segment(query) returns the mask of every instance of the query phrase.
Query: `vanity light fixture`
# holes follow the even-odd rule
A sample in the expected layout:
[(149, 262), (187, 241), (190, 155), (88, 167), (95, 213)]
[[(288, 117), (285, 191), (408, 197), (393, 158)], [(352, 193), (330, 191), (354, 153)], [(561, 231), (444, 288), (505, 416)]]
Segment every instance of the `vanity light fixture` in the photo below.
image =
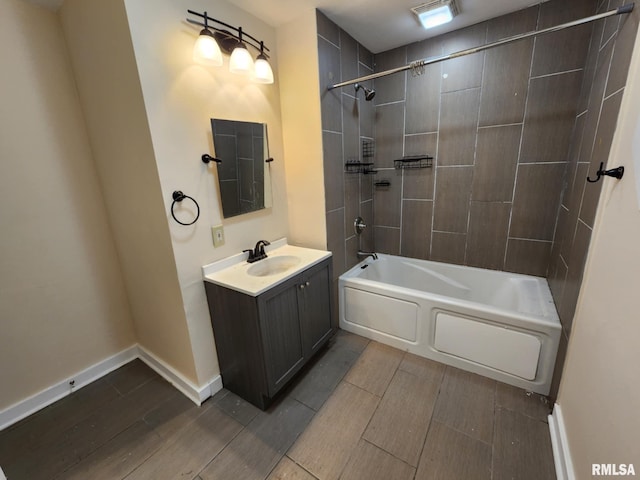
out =
[(458, 9), (455, 0), (433, 0), (410, 9), (418, 18), (422, 25), (426, 29), (436, 27), (449, 22), (458, 14)]
[(255, 72), (254, 80), (258, 83), (270, 84), (274, 83), (274, 79), (273, 72), (265, 54), (264, 53), (264, 43), (260, 42), (261, 46), (260, 53), (255, 62), (254, 74)]
[(193, 54), (193, 59), (198, 63), (209, 66), (222, 66), (223, 62), (222, 53), (219, 46), (214, 37), (214, 35), (208, 27), (206, 12), (204, 12), (204, 27), (200, 32), (195, 44)]
[[(222, 66), (222, 51), (232, 54), (229, 61), (229, 70), (233, 73), (247, 75), (257, 83), (270, 84), (274, 83), (273, 71), (268, 61), (268, 56), (269, 49), (259, 40), (243, 31), (242, 27), (237, 28), (208, 16), (207, 12), (199, 13), (188, 9), (188, 13), (198, 19), (187, 18), (187, 22), (203, 27), (194, 47), (194, 61), (207, 66)], [(259, 52), (255, 62), (246, 46), (250, 46)], [(212, 26), (211, 23), (217, 24), (221, 27)]]
[(232, 51), (229, 64), (229, 70), (233, 73), (248, 75), (254, 70), (254, 61), (245, 44), (242, 40), (242, 30), (241, 26), (238, 30), (238, 43)]

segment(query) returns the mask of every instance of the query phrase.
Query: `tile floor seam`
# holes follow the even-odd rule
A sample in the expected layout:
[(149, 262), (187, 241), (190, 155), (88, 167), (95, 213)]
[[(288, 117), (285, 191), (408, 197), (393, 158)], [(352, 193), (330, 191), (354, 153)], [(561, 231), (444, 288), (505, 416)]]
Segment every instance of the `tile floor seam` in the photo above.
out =
[[(362, 439), (362, 435), (361, 435), (353, 448), (349, 454), (349, 455), (346, 461), (342, 467), (339, 474), (336, 478), (336, 480), (350, 480), (346, 478), (343, 479), (343, 475), (345, 471), (349, 465), (356, 452), (358, 448), (358, 445)], [(376, 405), (376, 409), (377, 411), (377, 407)], [(365, 430), (366, 432), (366, 428), (365, 426)]]
[(119, 398), (125, 397), (124, 396), (113, 384), (109, 383), (109, 387), (114, 390), (117, 394)]
[(340, 381), (343, 382), (344, 382), (368, 393), (378, 398), (379, 399), (383, 398), (382, 397), (352, 382), (347, 379), (344, 379)]
[[(318, 406), (317, 410), (314, 408), (306, 404), (301, 400), (295, 397), (293, 399), (308, 408), (313, 412), (314, 412), (309, 422), (310, 425), (317, 414), (327, 402), (327, 401), (333, 394), (340, 384), (340, 383), (344, 382), (359, 388), (361, 388), (344, 379), (350, 370), (351, 370), (366, 348), (371, 342), (367, 341), (364, 348), (359, 352), (356, 350), (346, 347), (345, 349), (353, 353), (357, 353), (358, 355), (354, 360), (352, 365), (338, 378), (336, 384), (331, 390), (330, 395)], [(287, 455), (291, 450), (299, 439), (303, 432), (301, 432), (284, 453), (283, 457), (285, 456), (305, 471), (315, 478), (318, 478), (305, 468)]]
[[(493, 444), (493, 440), (489, 443), (473, 436), (455, 427), (450, 425), (446, 422), (436, 419), (434, 420), (440, 423), (446, 427), (458, 433), (462, 434), (471, 439), (479, 442), (487, 446), (492, 446)], [(495, 420), (495, 414), (494, 416), (494, 422)]]
[[(414, 466), (409, 463), (401, 458), (396, 456), (395, 454), (387, 450), (383, 447), (361, 436), (360, 440), (381, 450), (390, 455), (394, 458), (405, 464), (413, 469), (417, 470), (417, 466)], [(425, 438), (426, 440), (426, 435)]]
[(495, 469), (494, 465), (495, 457), (495, 445), (496, 441), (495, 436), (497, 429), (495, 428), (495, 424), (497, 421), (496, 415), (494, 415), (494, 436), (492, 437), (491, 450), (491, 459), (490, 466), (491, 470), (490, 475), (491, 480), (494, 480), (494, 475)]
[[(242, 425), (242, 429), (244, 429), (255, 420), (255, 418), (261, 413), (259, 412), (245, 425), (243, 424), (222, 408), (217, 404), (215, 404), (210, 408), (217, 408), (221, 413), (235, 421), (241, 425)], [(194, 418), (199, 418), (202, 414), (199, 415)], [(190, 422), (189, 425), (193, 423), (194, 422)], [(183, 426), (180, 430), (182, 430)]]
[(546, 417), (544, 418), (546, 419), (541, 419), (523, 412), (517, 409), (511, 408), (501, 405), (496, 405), (496, 409), (507, 410), (514, 413), (521, 415), (528, 418), (545, 424), (548, 425), (548, 421)]
[[(91, 450), (85, 456), (81, 456), (75, 455), (76, 461), (63, 468), (64, 469), (54, 474), (54, 478), (59, 477), (65, 472), (78, 465), (97, 452), (102, 448), (108, 444), (119, 435), (131, 427), (136, 421), (140, 421), (142, 419), (138, 419), (127, 425), (121, 430), (104, 440), (102, 444)], [(77, 424), (66, 429), (64, 432), (65, 433), (76, 429)], [(138, 386), (135, 389), (120, 397), (123, 398), (133, 391), (138, 389)], [(160, 403), (164, 403), (167, 399), (166, 399)], [(90, 415), (84, 418), (86, 419), (90, 417)], [(148, 412), (145, 412), (145, 416)], [(147, 382), (142, 383), (146, 384)]]
[[(308, 471), (305, 467), (297, 462), (292, 458), (287, 455), (287, 453), (283, 454), (283, 458), (286, 457), (293, 463), (297, 466), (299, 467), (307, 473), (312, 477), (317, 480), (320, 480), (319, 477), (315, 476), (312, 472)], [(293, 445), (287, 450), (287, 452), (291, 449)]]
[(417, 465), (415, 469), (414, 478), (416, 477), (420, 467), (425, 451), (428, 436), (430, 431), (431, 431), (434, 420), (434, 416), (436, 405), (442, 389), (442, 384), (444, 380), (445, 374), (446, 369), (443, 369), (442, 374), (438, 382), (438, 386), (437, 393), (434, 399), (434, 403), (428, 425), (418, 459)]
[(422, 443), (416, 466), (414, 466), (402, 459), (398, 457), (393, 453), (387, 450), (383, 447), (365, 438), (364, 436), (371, 422), (375, 416), (379, 407), (382, 403), (384, 397), (380, 397), (380, 401), (361, 437), (362, 440), (375, 446), (388, 453), (399, 460), (417, 470), (424, 448), (431, 425), (437, 399), (440, 393), (440, 386), (442, 379), (438, 382), (433, 382), (430, 380), (421, 378), (421, 377), (410, 372), (400, 369), (401, 361), (389, 384), (390, 385), (398, 371), (402, 372), (427, 383), (438, 383), (437, 389), (437, 393), (435, 396), (429, 419), (429, 421)]
[(491, 480), (494, 480), (494, 476), (495, 470), (494, 466), (495, 454), (495, 449), (497, 430), (496, 426), (497, 418), (496, 412), (497, 404), (497, 382), (494, 391), (494, 407), (493, 411), (492, 434), (492, 441), (490, 446), (491, 450), (490, 472), (490, 476)]
[[(168, 441), (155, 432), (155, 428), (150, 427), (152, 432), (156, 434), (161, 441), (159, 443), (156, 449), (155, 449), (137, 466), (130, 472), (120, 479), (123, 479), (128, 476), (141, 465), (158, 452)], [(54, 476), (53, 480), (57, 480), (63, 478), (64, 474), (68, 472), (73, 468), (93, 455), (98, 454), (99, 450), (106, 447), (107, 443), (103, 444), (103, 445), (86, 457), (79, 462), (67, 468), (61, 472)], [(126, 429), (119, 433), (122, 433), (128, 429)], [(143, 423), (148, 426), (144, 421)], [(132, 425), (128, 427), (129, 429)]]
[(326, 400), (323, 401), (321, 405), (319, 405), (317, 409), (307, 404), (302, 400), (299, 399), (295, 397), (292, 397), (294, 400), (300, 403), (314, 412), (314, 415), (319, 412), (319, 411), (326, 402)]
[[(173, 398), (171, 396), (163, 401), (159, 404), (155, 406), (155, 408), (147, 412), (143, 415), (142, 415), (140, 419), (145, 425), (149, 426), (152, 430), (152, 431), (156, 432), (156, 427), (149, 423), (147, 417), (154, 409), (159, 408), (163, 405), (168, 402)], [(160, 437), (164, 439), (161, 435), (159, 435)]]
[[(130, 477), (138, 470), (151, 458), (156, 454), (158, 450), (151, 455), (144, 461), (140, 463), (131, 471), (124, 476), (121, 480), (125, 480), (129, 477)], [(199, 473), (195, 475), (198, 477)]]
[[(418, 472), (424, 457), (427, 439), (432, 428), (433, 422), (433, 413), (432, 415), (429, 422), (429, 423), (425, 437), (425, 439), (422, 446), (418, 460), (414, 477), (417, 476), (417, 472)], [(438, 394), (439, 396), (439, 391)]]
[[(372, 392), (368, 392), (368, 390), (362, 389), (375, 396), (379, 399), (377, 403), (376, 407), (373, 412), (360, 436), (360, 439), (365, 440), (364, 437), (365, 433), (368, 429), (370, 425), (372, 420), (375, 416), (382, 403), (382, 398), (383, 400), (385, 394), (397, 372), (400, 364), (403, 361), (401, 360), (391, 376), (389, 381), (384, 391), (381, 396), (379, 396)], [(382, 447), (378, 447), (376, 444), (376, 447), (380, 448)], [(403, 357), (404, 359), (404, 354)], [(354, 365), (355, 367), (355, 362)], [(386, 452), (389, 453), (391, 452)]]
[[(358, 439), (358, 441), (350, 453), (337, 478), (338, 480), (342, 480), (342, 476), (357, 449), (357, 446), (360, 440), (366, 441), (363, 437), (376, 413), (380, 407), (381, 402), (392, 380), (395, 375), (402, 360), (400, 360), (389, 380), (383, 392), (380, 396), (364, 388), (352, 383), (347, 380), (342, 380), (372, 395), (378, 399), (377, 404)], [(357, 365), (358, 361), (357, 359), (354, 363), (344, 375), (346, 377), (351, 370)], [(371, 343), (370, 341), (360, 355), (362, 355)], [(385, 451), (387, 450), (381, 449)]]
[[(218, 408), (217, 405), (214, 405), (220, 412), (228, 416), (242, 426), (235, 435), (233, 435), (220, 451), (215, 455), (203, 466), (201, 470), (196, 473), (196, 477), (200, 475), (203, 471), (207, 469), (212, 462), (222, 454), (229, 446), (246, 428), (246, 427), (229, 415), (225, 413), (222, 409)], [(147, 462), (145, 461), (143, 464)]]
[[(160, 379), (165, 380), (157, 374), (155, 375), (157, 376), (149, 378), (139, 385), (134, 388), (128, 392), (122, 394), (120, 395), (124, 398), (132, 394), (148, 383), (154, 380)], [(112, 385), (114, 389), (119, 392), (119, 391), (115, 385)]]
[[(314, 415), (320, 411), (320, 410), (335, 391), (338, 385), (343, 381), (352, 385), (357, 386), (345, 380), (345, 378), (349, 372), (357, 362), (360, 357), (364, 351), (364, 348), (361, 353), (353, 349), (345, 348), (349, 351), (358, 354), (358, 357), (355, 358), (352, 365), (338, 378), (335, 386), (331, 390), (331, 394), (324, 399), (317, 409), (305, 403), (301, 400), (294, 396), (292, 398), (310, 409), (315, 412)], [(366, 345), (370, 345), (368, 341)]]
[[(282, 461), (283, 458), (285, 458), (287, 449), (278, 459), (277, 462), (275, 462), (273, 467), (267, 473), (263, 478), (263, 480), (265, 480), (269, 478), (274, 471)], [(289, 447), (290, 448), (296, 442), (300, 435), (299, 433), (298, 438), (297, 436)], [(312, 416), (311, 421), (313, 418)]]
[(184, 431), (191, 427), (201, 416), (208, 412), (209, 408), (217, 408), (222, 413), (230, 417), (235, 421), (239, 423), (236, 419), (227, 414), (214, 403), (212, 406), (201, 410), (198, 415), (189, 420), (190, 421), (173, 432), (171, 438), (165, 438), (156, 431), (156, 427), (150, 424), (142, 416), (142, 421), (148, 426), (162, 439), (163, 443), (169, 444), (171, 439), (176, 437)]

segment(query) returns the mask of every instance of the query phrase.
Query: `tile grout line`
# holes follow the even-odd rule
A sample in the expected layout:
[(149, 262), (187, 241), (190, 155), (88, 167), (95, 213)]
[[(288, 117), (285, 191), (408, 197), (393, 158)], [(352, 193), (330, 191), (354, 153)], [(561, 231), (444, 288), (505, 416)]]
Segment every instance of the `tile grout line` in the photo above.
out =
[(436, 406), (442, 390), (442, 385), (447, 369), (445, 365), (445, 367), (439, 381), (437, 393), (434, 400), (434, 404), (429, 421), (423, 444), (420, 453), (418, 461), (418, 465), (416, 467), (416, 476), (425, 452), (428, 437), (433, 425)]
[[(405, 351), (394, 372), (386, 388), (384, 393), (379, 397), (380, 399), (372, 415), (362, 433), (359, 440), (366, 442), (387, 453), (397, 460), (399, 460), (414, 469), (414, 478), (417, 473), (417, 464), (415, 467), (411, 465), (402, 459), (398, 457), (384, 448), (371, 442), (364, 438), (364, 434), (365, 434), (372, 420), (375, 416), (382, 402), (382, 400), (388, 389), (391, 383), (395, 377), (398, 371), (402, 371), (404, 373), (411, 374), (400, 369), (400, 366), (406, 357), (409, 352)], [(418, 464), (422, 453), (422, 448), (420, 454), (418, 458)], [(426, 433), (425, 435), (425, 442), (426, 440)], [(341, 476), (338, 477), (340, 480)], [(424, 449), (424, 443), (423, 446)], [(346, 469), (346, 463), (345, 466)]]
[[(224, 451), (228, 449), (229, 445), (246, 429), (249, 424), (253, 422), (257, 416), (252, 419), (246, 426), (242, 424), (222, 410), (222, 409), (217, 407), (215, 404), (212, 408), (218, 408), (219, 411), (228, 416), (241, 425), (242, 427), (224, 446), (216, 455), (210, 459), (197, 474), (198, 476), (212, 464), (215, 459), (219, 457)], [(189, 424), (194, 423), (190, 422)]]
[[(393, 377), (398, 370), (399, 362), (394, 371), (392, 376), (383, 393), (379, 396), (374, 393), (367, 390), (346, 380), (342, 380), (347, 383), (368, 393), (373, 396), (379, 398), (377, 402), (376, 407), (373, 411), (367, 423), (359, 437), (358, 441), (353, 449), (350, 453), (339, 474), (337, 478), (341, 479), (343, 474), (350, 462), (354, 455), (360, 440), (366, 441), (363, 437), (369, 426), (372, 420), (379, 408), (383, 397), (386, 392)], [(354, 367), (358, 362), (357, 360), (345, 374), (345, 378)], [(372, 344), (369, 342), (363, 351), (361, 355), (365, 353), (363, 352)], [(360, 356), (358, 360), (361, 358)]]
[[(487, 55), (483, 52), (482, 69), (478, 98), (477, 120), (476, 123), (473, 154), (473, 159), (471, 177), (471, 182), (467, 205), (468, 206), (465, 243), (463, 258), (463, 265), (469, 265), (469, 259), (470, 237), (469, 233), (471, 224), (474, 179), (476, 175), (476, 166), (480, 124), (481, 123), (482, 101), (485, 83)], [(485, 26), (484, 37), (485, 43), (488, 33), (489, 26), (488, 22)]]
[[(511, 232), (511, 228), (513, 217), (513, 213), (516, 189), (518, 181), (518, 177), (520, 162), (522, 154), (522, 148), (524, 140), (528, 106), (531, 89), (531, 84), (534, 62), (536, 51), (537, 37), (534, 37), (531, 53), (531, 58), (527, 86), (527, 93), (525, 99), (520, 136), (516, 166), (514, 177), (514, 182), (511, 199), (511, 206), (509, 214), (509, 219), (507, 229), (507, 240), (502, 264), (504, 269), (507, 265), (507, 262), (509, 250), (509, 243), (508, 239)], [(538, 9), (536, 23), (536, 29), (539, 29), (541, 10), (538, 4)]]
[[(364, 351), (370, 343), (368, 340), (365, 346), (358, 354), (350, 368), (342, 375), (332, 390), (330, 395), (326, 398), (320, 407), (316, 410), (294, 397), (292, 397), (294, 400), (309, 408), (310, 410), (314, 412), (309, 422), (305, 428), (305, 430), (324, 406), (334, 393), (335, 391), (342, 382), (352, 384), (344, 379), (348, 373), (353, 367), (357, 362)], [(305, 468), (290, 457), (288, 455), (289, 451), (292, 449), (304, 432), (303, 430), (285, 452), (278, 463), (281, 461), (284, 456), (286, 456), (297, 465), (299, 465), (304, 471), (310, 473), (314, 478), (318, 478), (310, 472)], [(348, 350), (356, 352), (350, 349)]]
[[(318, 477), (308, 470), (302, 465), (297, 462), (292, 458), (287, 455), (287, 453), (285, 453), (282, 457), (282, 458), (286, 457), (287, 458), (293, 463), (299, 467), (315, 479), (319, 480)], [(275, 468), (274, 466), (274, 470), (277, 466), (277, 464)], [(273, 469), (271, 473), (270, 471), (270, 475), (273, 471)]]
[[(413, 469), (417, 471), (417, 466), (414, 466), (402, 459), (398, 457), (394, 454), (390, 452), (383, 447), (376, 444), (366, 439), (362, 436), (359, 439), (366, 443), (378, 449), (379, 449), (393, 457), (395, 459), (399, 461)], [(349, 479), (344, 479), (347, 480)]]
[(493, 419), (492, 426), (493, 430), (492, 433), (491, 454), (490, 471), (490, 475), (491, 479), (494, 479), (495, 470), (494, 466), (495, 458), (495, 449), (497, 430), (496, 425), (497, 419), (496, 410), (497, 394), (496, 396), (497, 386), (497, 382), (494, 389), (494, 400)]

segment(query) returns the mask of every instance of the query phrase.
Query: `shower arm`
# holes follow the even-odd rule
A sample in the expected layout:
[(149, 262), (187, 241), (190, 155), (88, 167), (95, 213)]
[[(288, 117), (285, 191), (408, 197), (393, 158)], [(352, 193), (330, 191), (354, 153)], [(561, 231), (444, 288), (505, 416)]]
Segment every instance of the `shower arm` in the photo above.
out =
[(630, 13), (634, 7), (634, 3), (629, 3), (616, 9), (592, 16), (576, 20), (552, 27), (520, 34), (502, 39), (491, 43), (436, 57), (426, 58), (412, 62), (410, 64), (335, 84), (328, 87), (329, 90), (383, 77), (404, 71), (420, 69), (432, 64), (476, 53), (489, 49), (542, 34), (550, 33), (588, 23), (616, 15)]

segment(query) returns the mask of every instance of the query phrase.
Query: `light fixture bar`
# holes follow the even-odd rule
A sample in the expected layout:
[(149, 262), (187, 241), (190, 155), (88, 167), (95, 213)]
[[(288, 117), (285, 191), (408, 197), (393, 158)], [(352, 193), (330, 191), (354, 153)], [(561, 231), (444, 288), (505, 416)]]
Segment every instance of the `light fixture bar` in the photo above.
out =
[[(186, 18), (186, 21), (191, 24), (207, 28), (221, 35), (232, 38), (239, 42), (240, 42), (240, 31), (242, 31), (242, 42), (253, 47), (256, 50), (265, 55), (269, 59), (269, 55), (264, 52), (270, 52), (269, 48), (265, 46), (263, 42), (257, 39), (240, 28), (235, 27), (224, 22), (218, 20), (202, 13), (196, 12), (191, 10), (187, 10), (188, 13), (197, 17), (202, 18), (205, 22), (201, 22), (190, 18)], [(231, 30), (237, 33), (233, 33), (222, 28), (211, 25), (211, 22), (215, 22), (223, 27)], [(248, 37), (251, 41), (247, 40)]]
[(413, 69), (418, 69), (429, 65), (479, 52), (538, 35), (555, 32), (561, 30), (606, 18), (611, 16), (630, 13), (634, 7), (634, 3), (630, 3), (615, 9), (599, 14), (541, 30), (529, 32), (509, 37), (484, 45), (468, 49), (437, 57), (427, 58), (415, 61), (407, 65), (380, 72), (331, 85), (327, 88), (330, 90), (383, 77), (397, 73)]

